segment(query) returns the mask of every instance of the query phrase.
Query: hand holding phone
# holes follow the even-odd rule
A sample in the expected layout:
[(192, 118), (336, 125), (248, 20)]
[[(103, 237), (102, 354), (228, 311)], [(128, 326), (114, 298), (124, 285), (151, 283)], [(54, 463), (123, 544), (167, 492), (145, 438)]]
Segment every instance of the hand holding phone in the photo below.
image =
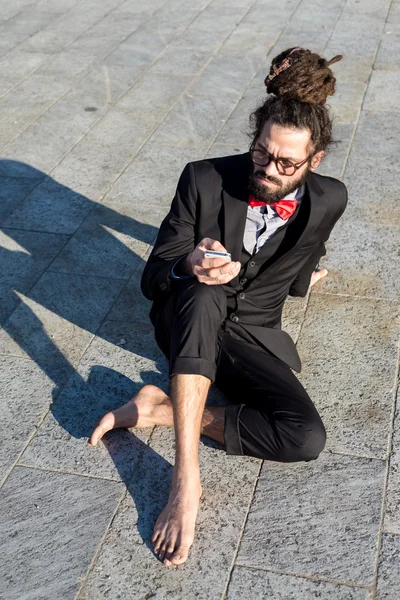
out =
[(190, 272), (195, 275), (199, 282), (208, 285), (226, 284), (239, 274), (241, 266), (240, 262), (232, 261), (231, 255), (219, 241), (208, 238), (203, 238), (193, 251), (187, 256), (186, 261)]

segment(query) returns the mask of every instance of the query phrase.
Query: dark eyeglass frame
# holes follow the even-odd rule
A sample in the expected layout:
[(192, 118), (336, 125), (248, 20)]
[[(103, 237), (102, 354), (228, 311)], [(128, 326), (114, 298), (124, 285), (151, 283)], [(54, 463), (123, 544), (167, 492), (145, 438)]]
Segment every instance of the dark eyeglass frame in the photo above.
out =
[[(290, 166), (285, 167), (280, 163), (281, 159), (274, 157), (269, 153), (265, 150), (260, 149), (256, 149), (254, 145), (252, 145), (249, 150), (251, 158), (253, 163), (259, 166), (266, 166), (272, 161), (274, 162), (278, 172), (281, 175), (289, 176), (293, 176), (299, 168), (309, 161), (312, 156), (311, 154), (305, 159), (299, 163), (291, 163), (290, 161)], [(264, 154), (268, 162), (260, 163), (253, 159), (253, 152), (258, 152)], [(289, 168), (293, 168), (294, 172), (289, 174), (284, 171)], [(287, 158), (283, 160), (288, 160)]]

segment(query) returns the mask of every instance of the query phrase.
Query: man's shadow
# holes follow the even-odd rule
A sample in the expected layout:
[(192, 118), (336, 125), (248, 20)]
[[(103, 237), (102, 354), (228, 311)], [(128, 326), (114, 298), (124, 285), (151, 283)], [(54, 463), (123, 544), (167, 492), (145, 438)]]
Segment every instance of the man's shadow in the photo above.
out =
[[(153, 244), (158, 229), (79, 195), (30, 166), (16, 161), (0, 160), (0, 177), (2, 181), (0, 217), (0, 231), (5, 237), (5, 245), (0, 247), (3, 289), (0, 295), (0, 325), (12, 341), (33, 360), (55, 385), (52, 396), (51, 413), (60, 426), (73, 438), (88, 438), (98, 420), (105, 413), (122, 405), (146, 383), (152, 383), (168, 391), (168, 365), (155, 344), (151, 325), (143, 318), (126, 325), (121, 318), (101, 324), (118, 297), (113, 288), (114, 295), (108, 307), (106, 293), (101, 297), (105, 314), (85, 312), (79, 304), (61, 297), (69, 292), (63, 287), (56, 291), (57, 279), (69, 272), (42, 266), (43, 245), (36, 242), (39, 238), (56, 232), (62, 241), (61, 254), (66, 253), (67, 259), (69, 239), (80, 226), (87, 238), (81, 236), (81, 248), (90, 255), (92, 240), (96, 242), (97, 261), (106, 265), (111, 255), (115, 264), (120, 260), (124, 267), (124, 280), (118, 282), (117, 289), (123, 295), (130, 278), (136, 271), (138, 280), (144, 260), (118, 239), (118, 232), (145, 244)], [(173, 467), (138, 437), (126, 429), (105, 434), (104, 443), (122, 480), (132, 495), (138, 514), (138, 531), (149, 548), (153, 524), (166, 500)], [(92, 364), (100, 354), (92, 353), (87, 361), (82, 360), (78, 370), (48, 334), (35, 311), (44, 309), (113, 345), (115, 352), (131, 352), (136, 381), (111, 367)], [(129, 297), (132, 304), (121, 311), (137, 311), (139, 315), (145, 314), (147, 308), (134, 304), (146, 303), (140, 292)], [(86, 286), (81, 301), (96, 309), (96, 290)], [(60, 199), (64, 204), (61, 209), (66, 220), (65, 229), (50, 212), (60, 206)], [(140, 357), (154, 362), (154, 369), (150, 368), (148, 360), (140, 368)], [(84, 277), (71, 273), (72, 280), (84, 283)], [(52, 259), (51, 253), (44, 249), (49, 264)], [(68, 220), (69, 201), (73, 215)], [(40, 225), (40, 212), (43, 206), (43, 221)], [(41, 226), (35, 231), (34, 220)], [(10, 343), (3, 335), (3, 343)], [(92, 351), (90, 346), (84, 357)], [(72, 298), (79, 297), (79, 290)]]

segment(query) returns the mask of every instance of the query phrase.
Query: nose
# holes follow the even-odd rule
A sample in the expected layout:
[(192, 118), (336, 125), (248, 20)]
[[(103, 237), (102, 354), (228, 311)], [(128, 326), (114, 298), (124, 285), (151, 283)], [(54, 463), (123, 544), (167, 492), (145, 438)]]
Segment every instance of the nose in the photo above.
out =
[(264, 171), (266, 175), (273, 176), (279, 175), (279, 173), (277, 169), (277, 166), (274, 160), (270, 159), (267, 165), (263, 167), (263, 171)]

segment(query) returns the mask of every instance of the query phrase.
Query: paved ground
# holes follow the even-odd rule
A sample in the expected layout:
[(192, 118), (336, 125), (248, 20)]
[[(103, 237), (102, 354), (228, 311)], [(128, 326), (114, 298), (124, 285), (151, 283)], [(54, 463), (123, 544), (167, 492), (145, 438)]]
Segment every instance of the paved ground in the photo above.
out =
[[(399, 254), (399, 138), (400, 2), (396, 0), (196, 0), (0, 0), (0, 237), (1, 289), (0, 328), (2, 433), (1, 456), (1, 599), (46, 599), (265, 599), (392, 600), (400, 598), (400, 419), (396, 409), (397, 350), (400, 267)], [(350, 190), (349, 208), (330, 241), (325, 262), (331, 275), (305, 299), (288, 301), (284, 325), (297, 341), (303, 361), (302, 379), (328, 427), (328, 446), (317, 462), (287, 465), (228, 455), (203, 439), (200, 448), (204, 489), (195, 542), (189, 561), (179, 569), (166, 569), (154, 558), (149, 540), (155, 519), (166, 500), (173, 457), (173, 431), (164, 429), (112, 432), (97, 449), (87, 447), (87, 437), (100, 415), (124, 402), (146, 381), (166, 386), (165, 363), (154, 342), (147, 317), (148, 304), (137, 291), (141, 270), (185, 162), (207, 156), (235, 153), (247, 149), (246, 117), (263, 96), (263, 81), (270, 59), (285, 47), (303, 45), (330, 57), (343, 52), (345, 59), (334, 67), (339, 82), (334, 100), (338, 146), (320, 170), (344, 179)]]

